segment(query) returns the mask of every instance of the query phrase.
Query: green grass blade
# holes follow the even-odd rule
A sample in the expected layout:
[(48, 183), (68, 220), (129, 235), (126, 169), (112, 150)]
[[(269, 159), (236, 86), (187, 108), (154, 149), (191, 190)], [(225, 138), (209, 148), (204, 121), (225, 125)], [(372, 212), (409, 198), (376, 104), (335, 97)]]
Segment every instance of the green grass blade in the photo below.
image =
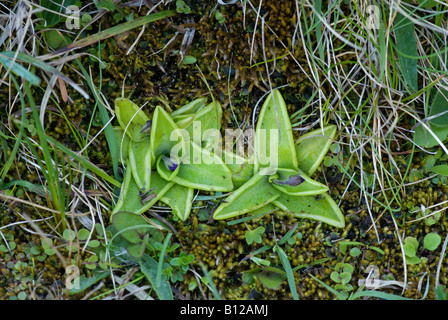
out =
[(176, 10), (170, 10), (168, 11), (163, 11), (155, 13), (127, 22), (121, 24), (90, 36), (84, 38), (80, 40), (70, 44), (54, 52), (52, 55), (57, 55), (69, 51), (85, 47), (91, 45), (100, 41), (116, 35), (133, 29), (139, 27), (148, 23), (176, 15)]
[(50, 193), (47, 189), (46, 191), (42, 185), (40, 185), (34, 184), (28, 181), (22, 180), (13, 180), (7, 183), (1, 184), (0, 185), (0, 190), (4, 190), (12, 188), (10, 187), (20, 186), (27, 189), (32, 192), (36, 193), (43, 197), (49, 196), (51, 200), (52, 198), (51, 191)]
[(288, 257), (282, 248), (277, 245), (274, 247), (274, 251), (278, 252), (281, 261), (286, 273), (288, 282), (291, 292), (292, 296), (294, 300), (299, 300), (295, 281), (294, 276)]
[(81, 165), (90, 170), (100, 177), (104, 179), (106, 181), (119, 188), (121, 187), (121, 183), (116, 180), (110, 176), (105, 172), (83, 157), (74, 152), (59, 142), (54, 139), (50, 137), (46, 137), (48, 141), (53, 144), (63, 152), (65, 153), (76, 160), (76, 161), (80, 162)]
[[(22, 140), (23, 134), (22, 130), (20, 130), (17, 138), (13, 148), (7, 160), (4, 164), (1, 171), (0, 172), (0, 181), (4, 181), (5, 178), (8, 172), (11, 167)], [(7, 151), (8, 150), (5, 150), (5, 156)]]
[(55, 68), (49, 64), (39, 59), (26, 54), (20, 52), (18, 53), (10, 51), (2, 52), (2, 56), (12, 59), (15, 57), (19, 61), (25, 62), (33, 65), (41, 69), (50, 73), (51, 74), (56, 75), (71, 86), (82, 95), (84, 98), (89, 99), (89, 95), (78, 85), (72, 80), (63, 74)]
[(415, 300), (401, 296), (392, 294), (384, 292), (376, 291), (361, 291), (353, 294), (350, 298), (350, 300), (354, 300), (363, 297), (372, 297), (379, 298), (385, 300)]
[(160, 251), (160, 255), (157, 269), (156, 282), (156, 286), (159, 287), (162, 278), (163, 264), (164, 259), (166, 250), (170, 242), (172, 235), (172, 233), (168, 233), (163, 243), (162, 250)]
[(207, 280), (209, 286), (216, 300), (222, 300), (220, 295), (210, 275), (205, 266), (201, 263), (201, 267), (204, 274)]
[(10, 70), (19, 76), (26, 81), (33, 85), (39, 85), (41, 82), (40, 78), (35, 75), (31, 72), (18, 63), (12, 60), (8, 57), (4, 57), (0, 52), (0, 63), (4, 65), (5, 67), (6, 68)]
[(409, 58), (406, 56), (418, 57), (417, 46), (416, 41), (414, 37), (415, 26), (412, 22), (398, 13), (394, 25), (396, 41), (396, 47), (398, 54), (400, 69), (405, 80), (408, 86), (414, 91), (418, 91), (418, 83), (417, 60)]
[(88, 74), (86, 70), (82, 65), (78, 58), (76, 59), (76, 63), (81, 70), (92, 92), (95, 93), (94, 96), (97, 101), (98, 107), (103, 125), (105, 125), (104, 132), (111, 156), (112, 161), (112, 165), (115, 179), (119, 179), (118, 168), (119, 152), (119, 148), (113, 128), (110, 122), (110, 118), (104, 103), (100, 97), (99, 90), (95, 86)]
[(297, 223), (296, 223), (291, 230), (289, 230), (281, 240), (276, 244), (281, 245), (282, 245), (286, 243), (291, 237), (297, 228), (299, 224)]

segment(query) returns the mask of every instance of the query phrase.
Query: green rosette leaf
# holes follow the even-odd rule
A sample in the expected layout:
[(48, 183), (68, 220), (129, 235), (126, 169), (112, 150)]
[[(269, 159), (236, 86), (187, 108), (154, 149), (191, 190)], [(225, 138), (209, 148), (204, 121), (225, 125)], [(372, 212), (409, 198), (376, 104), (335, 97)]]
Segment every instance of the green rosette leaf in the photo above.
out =
[(252, 177), (252, 178), (226, 198), (219, 206), (214, 213), (213, 218), (216, 220), (227, 219), (253, 211), (268, 204), (280, 196), (281, 192), (272, 186), (269, 182), (269, 177), (258, 172)]
[(314, 196), (294, 196), (283, 193), (277, 198), (273, 202), (276, 206), (285, 211), (292, 212), (296, 217), (312, 219), (317, 221), (321, 221), (335, 227), (343, 228), (345, 224), (344, 216), (335, 201), (326, 193)]
[(130, 170), (132, 171), (134, 179), (138, 187), (145, 192), (149, 191), (150, 187), (151, 171), (151, 156), (150, 149), (149, 138), (144, 139), (138, 142), (129, 141), (129, 162)]
[(283, 192), (290, 195), (303, 196), (308, 195), (312, 195), (324, 193), (328, 191), (328, 187), (308, 177), (305, 173), (300, 170), (282, 169), (282, 168), (277, 170), (277, 173), (269, 177), (269, 181), (274, 187)]
[(119, 126), (114, 126), (113, 128), (118, 147), (118, 157), (119, 157), (118, 161), (123, 164), (127, 162), (129, 155), (129, 151), (128, 153), (130, 140), (129, 136), (124, 133), (124, 129)]
[(263, 167), (267, 167), (271, 169), (273, 174), (279, 168), (298, 169), (298, 164), (294, 144), (291, 124), (283, 97), (278, 90), (273, 90), (266, 99), (260, 112), (255, 134), (255, 171), (259, 171)]
[(191, 141), (190, 142), (190, 153), (180, 160), (179, 171), (172, 181), (178, 184), (195, 189), (210, 191), (230, 191), (233, 189), (232, 176), (231, 172), (227, 166), (223, 162), (221, 158), (216, 155), (205, 150)]
[(144, 127), (149, 120), (148, 116), (133, 102), (131, 100), (124, 98), (117, 98), (114, 103), (115, 105), (115, 114), (121, 127), (130, 138), (131, 140), (135, 141), (139, 141), (147, 137), (147, 134), (141, 132)]
[(150, 147), (152, 155), (152, 164), (155, 164), (156, 160), (162, 155), (169, 156), (176, 148), (184, 150), (185, 148), (185, 141), (184, 130), (179, 129), (166, 111), (159, 106), (157, 106), (154, 113), (152, 122), (150, 140)]
[(176, 184), (168, 190), (160, 200), (164, 203), (171, 207), (173, 212), (180, 220), (185, 221), (189, 216), (191, 211), (194, 193), (194, 189), (177, 184)]
[(319, 166), (328, 152), (336, 133), (336, 126), (332, 125), (323, 128), (314, 130), (305, 134), (300, 137), (295, 147), (296, 154), (298, 162), (298, 167), (309, 176), (313, 174)]
[(235, 189), (237, 189), (250, 179), (254, 174), (254, 165), (245, 158), (238, 155), (232, 152), (224, 151), (222, 155), (223, 155), (223, 160), (231, 172), (232, 174), (232, 180)]

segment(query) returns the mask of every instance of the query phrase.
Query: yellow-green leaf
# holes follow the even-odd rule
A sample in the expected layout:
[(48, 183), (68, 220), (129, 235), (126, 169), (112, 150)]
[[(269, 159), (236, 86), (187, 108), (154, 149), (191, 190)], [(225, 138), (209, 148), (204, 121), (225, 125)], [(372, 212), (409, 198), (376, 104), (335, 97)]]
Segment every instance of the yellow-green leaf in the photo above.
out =
[(185, 116), (189, 116), (195, 114), (200, 108), (204, 107), (207, 100), (207, 98), (198, 98), (174, 111), (170, 114), (173, 120), (177, 122), (177, 121)]
[(137, 142), (133, 141), (129, 141), (129, 162), (130, 170), (132, 171), (134, 179), (136, 182), (137, 186), (145, 192), (149, 191), (150, 186), (151, 170), (151, 156), (150, 149), (149, 136), (145, 139)]
[(277, 168), (298, 169), (297, 158), (295, 152), (291, 123), (287, 111), (285, 102), (282, 96), (278, 90), (273, 90), (266, 99), (260, 112), (255, 135), (255, 171), (259, 171), (263, 167), (272, 169), (274, 174)]
[(332, 125), (314, 130), (303, 135), (299, 138), (295, 147), (296, 154), (298, 162), (298, 167), (309, 176), (311, 176), (319, 166), (327, 153), (336, 134), (336, 126)]
[(326, 193), (315, 196), (294, 196), (283, 193), (272, 202), (282, 210), (294, 213), (296, 217), (303, 218), (307, 218), (323, 222), (333, 226), (343, 228), (345, 224), (344, 216), (338, 206), (332, 198)]
[(328, 191), (328, 187), (308, 177), (305, 173), (300, 170), (296, 170), (286, 169), (281, 168), (277, 170), (277, 173), (269, 177), (269, 180), (274, 187), (283, 192), (290, 195), (301, 196), (310, 195), (314, 195), (324, 193)]
[(122, 128), (129, 137), (134, 141), (140, 141), (148, 136), (145, 134), (141, 133), (141, 131), (144, 126), (149, 120), (147, 116), (135, 103), (128, 99), (124, 98), (117, 98), (115, 101), (115, 113), (119, 123)]
[(214, 213), (213, 217), (217, 220), (226, 219), (250, 212), (262, 207), (268, 204), (280, 196), (281, 192), (275, 188), (269, 183), (268, 176), (259, 173), (258, 171), (253, 177), (242, 186), (236, 190), (223, 201)]
[(190, 142), (190, 148), (189, 157), (181, 160), (178, 173), (172, 180), (173, 181), (184, 186), (201, 190), (214, 191), (231, 191), (233, 188), (232, 175), (228, 167), (223, 162), (221, 158), (216, 155), (206, 151), (191, 141)]
[(142, 205), (140, 201), (139, 192), (139, 188), (133, 179), (131, 170), (126, 170), (121, 192), (119, 199), (112, 213), (115, 213), (121, 211), (126, 211), (134, 213), (141, 209)]
[(139, 209), (134, 212), (141, 214), (145, 212), (164, 196), (167, 191), (175, 185), (174, 182), (170, 182), (163, 179), (156, 171), (152, 171), (151, 178), (151, 183), (150, 190), (146, 196), (142, 196), (140, 197), (142, 205)]
[(234, 152), (223, 151), (223, 158), (224, 162), (232, 173), (232, 181), (235, 189), (237, 189), (250, 179), (254, 173), (254, 165), (247, 160), (249, 159), (244, 158), (233, 153)]
[(124, 130), (119, 126), (114, 126), (113, 128), (115, 135), (118, 147), (118, 155), (119, 159), (117, 160), (121, 163), (125, 163), (128, 160), (129, 156), (129, 151), (128, 153), (129, 147), (130, 139), (128, 135), (124, 134)]
[(177, 158), (172, 159), (172, 158), (161, 155), (157, 161), (156, 165), (157, 169), (158, 174), (159, 173), (162, 178), (168, 181), (172, 181), (179, 171), (179, 168), (180, 160)]
[(159, 106), (157, 106), (154, 113), (152, 123), (150, 139), (151, 150), (152, 154), (152, 163), (155, 164), (155, 161), (162, 155), (169, 156), (173, 149), (177, 144), (180, 144), (180, 148), (185, 148), (185, 143), (184, 138), (181, 131), (174, 122), (165, 110), (164, 110)]
[(126, 171), (119, 200), (116, 205), (112, 213), (113, 214), (120, 211), (129, 211), (138, 214), (142, 214), (158, 201), (175, 183), (164, 180), (156, 171), (152, 171), (151, 177), (150, 181), (151, 181), (150, 190), (146, 195), (142, 195), (138, 186), (133, 178), (132, 171), (128, 169)]
[(173, 185), (164, 195), (160, 200), (171, 207), (174, 214), (180, 219), (184, 222), (189, 216), (191, 211), (194, 192), (194, 189), (190, 188), (177, 184)]

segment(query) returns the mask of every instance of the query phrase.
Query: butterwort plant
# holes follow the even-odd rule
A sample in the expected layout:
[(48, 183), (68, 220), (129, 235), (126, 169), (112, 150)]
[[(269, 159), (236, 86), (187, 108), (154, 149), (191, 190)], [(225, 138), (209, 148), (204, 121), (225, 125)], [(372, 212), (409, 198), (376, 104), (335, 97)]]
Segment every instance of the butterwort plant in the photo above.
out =
[(120, 98), (115, 101), (115, 111), (120, 126), (115, 129), (120, 148), (120, 160), (126, 167), (120, 198), (113, 212), (125, 210), (139, 214), (143, 213), (159, 200), (170, 206), (175, 214), (182, 220), (186, 220), (191, 212), (194, 190), (229, 192), (227, 196), (216, 209), (213, 216), (215, 220), (232, 218), (239, 215), (248, 214), (260, 208), (279, 208), (284, 211), (293, 212), (297, 217), (308, 218), (321, 221), (337, 227), (344, 227), (344, 218), (338, 206), (328, 194), (327, 186), (311, 178), (328, 151), (336, 132), (336, 126), (328, 126), (311, 132), (301, 137), (298, 142), (294, 143), (292, 129), (285, 102), (278, 90), (273, 90), (266, 99), (261, 110), (254, 135), (254, 152), (247, 157), (227, 148), (222, 149), (222, 139), (220, 134), (222, 115), (221, 105), (214, 99), (210, 104), (203, 98), (197, 99), (169, 114), (160, 106), (156, 107), (151, 121), (138, 106), (128, 99)]

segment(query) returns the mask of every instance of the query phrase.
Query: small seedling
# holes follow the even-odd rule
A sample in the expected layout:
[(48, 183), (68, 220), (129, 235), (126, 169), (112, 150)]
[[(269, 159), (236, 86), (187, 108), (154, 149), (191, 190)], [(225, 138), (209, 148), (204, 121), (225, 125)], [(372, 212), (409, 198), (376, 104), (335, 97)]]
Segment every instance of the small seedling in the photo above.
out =
[(246, 242), (250, 245), (254, 243), (254, 242), (259, 244), (260, 243), (262, 242), (262, 236), (265, 231), (265, 228), (260, 226), (261, 227), (255, 228), (257, 229), (247, 231), (245, 234)]
[(185, 4), (185, 2), (181, 0), (177, 0), (176, 3), (176, 11), (179, 13), (183, 13), (187, 14), (191, 13), (191, 10), (189, 6)]
[(419, 246), (419, 242), (418, 241), (415, 237), (411, 237), (409, 236), (404, 239), (403, 249), (406, 257), (406, 263), (409, 264), (417, 264), (421, 262), (421, 260), (416, 254)]
[(424, 238), (424, 240), (423, 244), (424, 248), (428, 250), (433, 251), (437, 249), (441, 242), (441, 237), (436, 233), (428, 233)]
[(190, 265), (194, 260), (195, 258), (193, 254), (189, 254), (187, 255), (183, 250), (179, 255), (179, 256), (172, 258), (169, 263), (171, 265), (166, 267), (169, 269), (170, 278), (172, 282), (181, 281), (183, 281), (183, 274), (185, 274), (189, 269)]
[(330, 278), (338, 284), (334, 285), (336, 290), (349, 291), (353, 290), (353, 286), (349, 283), (351, 279), (354, 268), (350, 264), (341, 262), (336, 265), (334, 271), (331, 273)]
[(424, 220), (427, 226), (431, 226), (437, 223), (437, 222), (441, 217), (442, 212), (439, 212), (431, 213), (429, 209), (427, 209), (423, 204), (419, 207), (413, 207), (411, 211), (412, 212), (418, 212), (417, 217), (418, 218), (424, 218)]
[(219, 11), (216, 11), (215, 13), (215, 17), (217, 21), (221, 24), (225, 22), (225, 18), (223, 14)]

